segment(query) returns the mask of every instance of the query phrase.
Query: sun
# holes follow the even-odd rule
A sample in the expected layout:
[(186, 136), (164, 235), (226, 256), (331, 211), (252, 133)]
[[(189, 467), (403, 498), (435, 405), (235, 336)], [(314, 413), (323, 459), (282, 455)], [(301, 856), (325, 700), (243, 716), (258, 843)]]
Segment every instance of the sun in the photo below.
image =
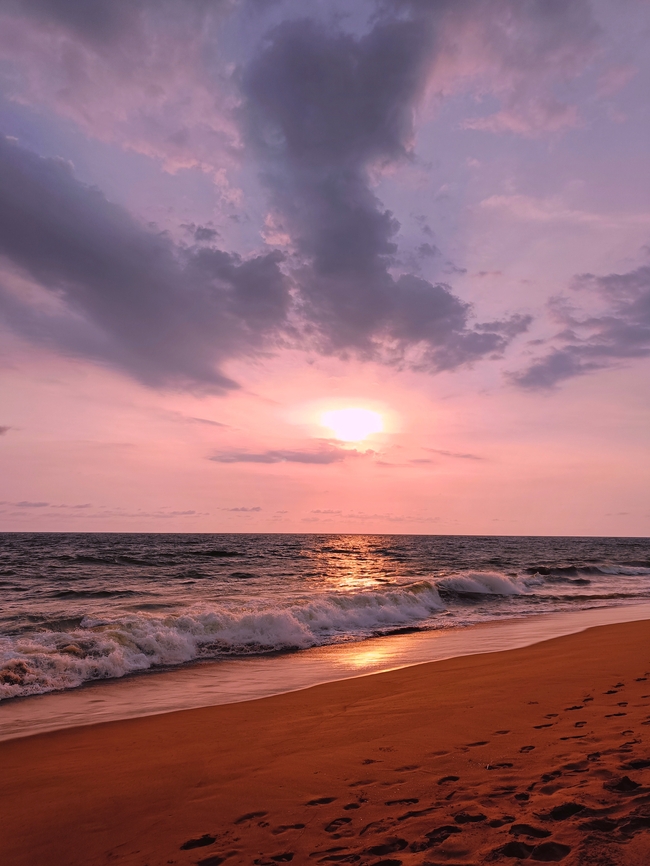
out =
[(354, 407), (327, 411), (320, 416), (320, 421), (322, 425), (332, 430), (336, 438), (343, 441), (357, 442), (374, 433), (382, 432), (384, 428), (383, 418), (379, 413), (368, 409)]

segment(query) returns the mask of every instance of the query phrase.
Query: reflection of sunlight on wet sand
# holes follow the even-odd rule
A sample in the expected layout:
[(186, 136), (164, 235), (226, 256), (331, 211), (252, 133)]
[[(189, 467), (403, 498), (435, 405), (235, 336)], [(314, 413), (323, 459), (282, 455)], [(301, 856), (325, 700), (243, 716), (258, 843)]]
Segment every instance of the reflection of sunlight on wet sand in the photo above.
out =
[(342, 665), (351, 668), (359, 670), (389, 663), (391, 654), (388, 649), (377, 648), (369, 650), (360, 648), (356, 650), (352, 650), (341, 659)]
[(396, 635), (370, 639), (360, 644), (345, 644), (321, 648), (314, 652), (318, 652), (323, 656), (329, 656), (328, 661), (337, 668), (361, 673), (385, 670), (403, 665), (405, 642), (409, 640), (416, 645), (424, 636), (430, 647), (443, 632), (434, 632), (426, 632), (426, 637), (421, 633), (410, 635)]

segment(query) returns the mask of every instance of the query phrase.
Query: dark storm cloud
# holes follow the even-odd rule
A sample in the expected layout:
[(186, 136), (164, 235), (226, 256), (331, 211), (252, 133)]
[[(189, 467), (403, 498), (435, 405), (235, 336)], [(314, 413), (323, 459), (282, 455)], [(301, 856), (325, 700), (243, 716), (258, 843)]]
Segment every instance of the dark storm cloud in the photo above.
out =
[(215, 462), (228, 464), (239, 463), (271, 464), (284, 462), (306, 464), (326, 465), (343, 461), (351, 456), (357, 456), (359, 452), (355, 450), (348, 450), (332, 448), (315, 451), (269, 450), (258, 453), (235, 451), (222, 452), (207, 459)]
[(456, 297), (447, 283), (434, 284), (410, 274), (394, 277), (390, 269), (395, 262), (398, 221), (381, 204), (370, 187), (370, 170), (408, 157), (413, 130), (413, 113), (435, 53), (436, 10), (444, 11), (448, 3), (429, 5), (425, 14), (409, 16), (398, 14), (382, 16), (366, 35), (358, 37), (302, 19), (277, 26), (243, 76), (247, 136), (263, 165), (262, 177), (271, 193), (272, 205), (281, 216), (305, 265), (300, 276), (302, 309), (324, 351), (356, 351), (364, 356), (400, 359), (411, 349), (419, 348), (422, 368), (449, 369), (490, 354), (501, 353), (514, 334), (525, 330), (530, 321), (521, 317), (470, 328), (470, 306)]
[[(0, 253), (45, 289), (43, 300), (23, 301), (8, 278), (0, 289), (0, 314), (11, 328), (36, 343), (112, 365), (153, 386), (189, 386), (220, 391), (236, 385), (218, 370), (223, 361), (274, 345), (292, 343), (329, 353), (350, 354), (436, 372), (501, 354), (513, 338), (527, 329), (531, 317), (517, 316), (476, 324), (471, 307), (445, 282), (433, 283), (399, 269), (396, 245), (399, 223), (374, 194), (372, 178), (385, 167), (412, 159), (415, 111), (434, 74), (434, 92), (446, 96), (458, 85), (493, 95), (508, 110), (491, 123), (520, 131), (558, 128), (566, 109), (544, 99), (557, 72), (577, 74), (593, 46), (595, 31), (587, 0), (425, 0), (379, 0), (365, 32), (353, 34), (323, 23), (316, 3), (314, 20), (288, 20), (270, 32), (234, 78), (218, 64), (217, 25), (232, 11), (247, 16), (261, 8), (259, 2), (203, 0), (0, 0), (0, 10), (13, 12), (40, 37), (28, 52), (20, 39), (3, 49), (18, 70), (11, 80), (17, 99), (73, 118), (92, 134), (157, 158), (173, 168), (196, 166), (209, 173), (222, 172), (236, 148), (227, 94), (236, 81), (241, 86), (244, 156), (256, 155), (273, 209), (288, 232), (295, 255), (283, 263), (279, 251), (247, 260), (214, 248), (216, 228), (187, 224), (194, 245), (186, 248), (141, 225), (95, 190), (79, 184), (64, 163), (41, 159), (7, 142), (0, 142)], [(310, 6), (266, 4), (289, 16)], [(468, 69), (456, 57), (467, 43), (474, 49)], [(440, 254), (432, 244), (423, 244), (420, 257)], [(427, 236), (432, 234), (424, 216), (416, 218)], [(465, 272), (448, 262), (447, 273)]]
[(576, 277), (574, 289), (592, 292), (596, 296), (592, 302), (605, 302), (605, 311), (600, 315), (584, 315), (580, 317), (564, 303), (556, 302), (553, 307), (555, 316), (565, 327), (557, 339), (559, 343), (546, 355), (534, 361), (525, 371), (511, 375), (516, 384), (529, 389), (549, 389), (561, 381), (613, 365), (624, 360), (650, 356), (650, 266), (643, 266), (627, 273), (598, 276), (587, 274)]
[(88, 356), (121, 368), (148, 385), (198, 386), (217, 391), (235, 386), (215, 365), (223, 359), (254, 349), (284, 324), (289, 301), (288, 287), (279, 267), (282, 257), (277, 251), (247, 260), (211, 247), (187, 248), (175, 246), (166, 235), (141, 226), (122, 208), (108, 202), (100, 192), (76, 181), (69, 166), (60, 160), (43, 159), (5, 139), (0, 139), (0, 253), (47, 290), (48, 303), (29, 304), (11, 289), (8, 276), (0, 287), (0, 314), (11, 328), (28, 339), (74, 354)]

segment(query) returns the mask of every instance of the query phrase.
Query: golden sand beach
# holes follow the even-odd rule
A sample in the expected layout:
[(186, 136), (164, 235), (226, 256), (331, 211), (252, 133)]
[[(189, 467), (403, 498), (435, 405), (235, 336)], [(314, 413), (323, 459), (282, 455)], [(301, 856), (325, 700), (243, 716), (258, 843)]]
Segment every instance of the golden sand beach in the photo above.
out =
[(359, 863), (363, 866), (545, 862), (607, 866), (647, 866), (650, 852), (650, 621), (603, 626), (516, 650), (452, 659), (319, 686), (260, 700), (64, 730), (0, 743), (3, 831), (0, 835), (0, 862), (9, 866), (96, 866), (109, 864), (190, 866)]

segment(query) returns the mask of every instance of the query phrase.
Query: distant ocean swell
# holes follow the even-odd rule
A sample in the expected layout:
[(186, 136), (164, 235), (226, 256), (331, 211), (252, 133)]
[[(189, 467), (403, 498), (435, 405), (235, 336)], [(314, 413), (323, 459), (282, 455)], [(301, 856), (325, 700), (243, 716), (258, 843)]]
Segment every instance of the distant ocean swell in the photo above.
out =
[[(627, 598), (625, 593), (588, 591), (591, 581), (585, 574), (650, 576), (650, 568), (639, 566), (528, 569), (534, 573), (514, 577), (493, 572), (473, 572), (413, 583), (362, 591), (321, 593), (274, 604), (263, 600), (217, 605), (192, 605), (179, 613), (151, 613), (141, 610), (131, 613), (86, 615), (50, 623), (48, 628), (31, 629), (0, 637), (0, 699), (46, 693), (55, 690), (75, 688), (91, 680), (114, 678), (155, 668), (179, 665), (201, 659), (211, 659), (300, 649), (368, 638), (405, 629), (436, 628), (506, 615), (513, 616), (533, 612), (544, 602), (546, 610), (579, 601), (584, 606)], [(478, 618), (498, 602), (511, 606)], [(106, 591), (96, 593), (97, 600), (111, 594)], [(458, 611), (467, 613), (459, 620)]]

